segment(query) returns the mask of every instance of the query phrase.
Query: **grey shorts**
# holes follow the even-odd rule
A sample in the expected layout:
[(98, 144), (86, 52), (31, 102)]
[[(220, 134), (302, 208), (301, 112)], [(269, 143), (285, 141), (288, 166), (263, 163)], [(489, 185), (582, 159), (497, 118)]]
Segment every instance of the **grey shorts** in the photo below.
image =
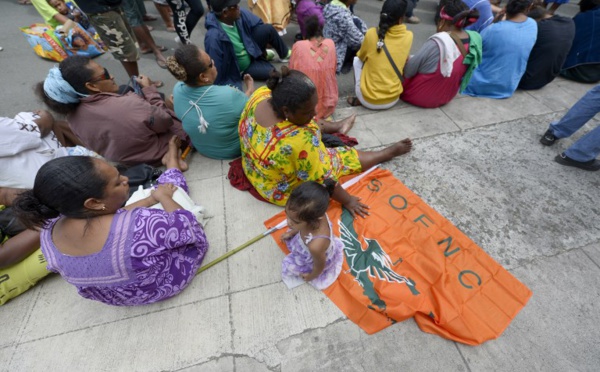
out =
[(125, 19), (122, 11), (118, 10), (114, 10), (103, 13), (88, 15), (90, 22), (95, 28), (101, 39), (108, 49), (116, 59), (122, 62), (134, 62), (139, 59), (139, 55), (135, 37), (130, 26)]

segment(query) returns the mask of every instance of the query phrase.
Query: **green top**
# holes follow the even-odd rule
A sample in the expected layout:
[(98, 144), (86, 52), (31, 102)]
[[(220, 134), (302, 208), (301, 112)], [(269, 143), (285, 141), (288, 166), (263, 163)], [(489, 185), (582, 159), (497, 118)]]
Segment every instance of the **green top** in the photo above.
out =
[[(248, 99), (244, 93), (233, 87), (214, 85), (198, 87), (191, 87), (179, 81), (175, 86), (173, 91), (174, 101), (174, 111), (181, 120), (185, 131), (189, 136), (195, 149), (204, 156), (216, 159), (233, 159), (241, 156), (240, 142), (238, 131), (238, 122)], [(201, 133), (199, 128), (200, 124), (199, 116), (200, 112), (208, 124), (205, 133)]]
[(251, 59), (246, 50), (238, 30), (236, 24), (230, 25), (220, 22), (219, 22), (231, 41), (233, 45), (240, 71), (246, 71), (251, 63)]
[(474, 31), (466, 30), (464, 31), (468, 33), (470, 39), (469, 42), (469, 49), (468, 53), (463, 60), (463, 64), (469, 65), (462, 79), (461, 85), (459, 90), (461, 94), (466, 88), (471, 78), (476, 67), (481, 63), (482, 57), (482, 39), (479, 33)]
[[(44, 20), (44, 22), (50, 25), (55, 28), (62, 24), (53, 18), (59, 12), (48, 4), (47, 0), (31, 0), (32, 4), (36, 9), (40, 15)], [(66, 0), (65, 2), (68, 3), (72, 1)]]

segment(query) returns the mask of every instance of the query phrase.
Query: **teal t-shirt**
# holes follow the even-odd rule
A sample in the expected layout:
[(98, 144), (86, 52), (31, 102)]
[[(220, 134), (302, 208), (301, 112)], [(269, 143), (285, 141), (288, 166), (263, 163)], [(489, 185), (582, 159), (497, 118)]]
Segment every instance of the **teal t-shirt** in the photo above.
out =
[[(215, 159), (233, 159), (241, 156), (240, 143), (238, 131), (239, 120), (248, 98), (243, 92), (230, 86), (223, 86), (215, 85), (199, 87), (191, 87), (179, 81), (175, 86), (173, 91), (174, 101), (174, 110), (176, 114), (182, 121), (184, 131), (188, 134), (196, 150), (203, 155)], [(202, 98), (196, 103), (205, 119), (209, 124), (205, 133), (201, 133), (199, 129), (200, 124), (198, 111), (189, 102), (196, 102), (202, 95)]]
[(237, 27), (235, 23), (231, 26), (221, 22), (220, 23), (222, 28), (228, 36), (231, 41), (233, 45), (240, 71), (243, 72), (247, 70), (251, 63), (251, 59), (245, 48)]

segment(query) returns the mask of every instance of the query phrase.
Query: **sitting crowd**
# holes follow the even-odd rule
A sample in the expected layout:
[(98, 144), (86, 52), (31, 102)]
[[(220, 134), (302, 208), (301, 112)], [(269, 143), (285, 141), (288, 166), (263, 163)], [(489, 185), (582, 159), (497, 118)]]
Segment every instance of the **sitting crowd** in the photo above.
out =
[[(389, 109), (400, 101), (431, 109), (447, 104), (460, 92), (474, 97), (509, 98), (518, 89), (541, 89), (559, 75), (580, 82), (600, 82), (600, 39), (590, 25), (600, 22), (600, 0), (581, 0), (579, 13), (572, 19), (553, 14), (531, 0), (509, 0), (504, 10), (465, 0), (441, 0), (436, 31), (417, 52), (410, 54), (414, 36), (404, 23), (411, 19), (415, 1), (384, 0), (377, 25), (370, 27), (352, 11), (356, 0), (333, 0), (323, 7), (310, 0), (298, 1), (297, 14), (301, 35), (290, 50), (281, 37), (288, 20), (276, 26), (238, 5), (240, 0), (210, 0), (206, 19), (205, 50), (189, 42), (189, 34), (205, 10), (194, 1), (187, 31), (177, 25), (180, 44), (172, 56), (164, 57), (144, 24), (144, 13), (134, 0), (110, 1), (111, 5), (89, 0), (78, 0), (76, 13), (58, 0), (31, 0), (48, 23), (63, 23), (72, 18), (96, 28), (108, 49), (132, 78), (130, 85), (118, 85), (109, 70), (86, 56), (71, 56), (52, 68), (35, 92), (49, 108), (66, 119), (57, 121), (48, 111), (21, 113), (14, 118), (0, 118), (1, 150), (0, 204), (11, 220), (2, 226), (0, 255), (0, 304), (19, 294), (51, 271), (58, 273), (84, 297), (113, 305), (136, 305), (156, 302), (177, 295), (189, 285), (209, 248), (201, 223), (173, 197), (177, 189), (188, 192), (184, 173), (189, 167), (181, 153), (190, 148), (211, 159), (236, 159), (241, 176), (258, 199), (287, 208), (288, 218), (302, 220), (300, 198), (312, 193), (338, 201), (354, 216), (368, 216), (368, 207), (336, 183), (341, 176), (355, 174), (409, 152), (413, 143), (407, 138), (377, 151), (357, 151), (354, 139), (348, 136), (356, 115), (334, 122), (333, 117), (338, 101), (338, 75), (354, 70), (354, 94), (346, 102), (373, 110)], [(547, 146), (575, 131), (599, 111), (597, 86), (562, 121), (552, 124), (541, 140)], [(127, 169), (144, 164), (166, 168), (148, 196), (126, 206), (133, 183), (114, 162)], [(557, 157), (559, 163), (589, 170), (600, 170), (598, 127), (586, 140)], [(169, 99), (157, 90), (162, 84), (138, 73), (138, 53), (155, 53), (157, 63), (168, 70), (177, 81)], [(334, 246), (327, 220), (320, 221), (312, 230), (329, 237), (328, 243), (316, 242), (324, 252)], [(291, 274), (285, 273), (309, 281), (319, 278), (319, 270)], [(277, 71), (271, 62), (277, 57), (290, 65)], [(184, 19), (177, 6), (168, 0), (175, 20)], [(314, 216), (320, 218), (327, 203), (323, 202)], [(255, 90), (255, 81), (267, 82)], [(326, 184), (327, 192), (314, 187)], [(292, 231), (310, 231), (303, 226)]]

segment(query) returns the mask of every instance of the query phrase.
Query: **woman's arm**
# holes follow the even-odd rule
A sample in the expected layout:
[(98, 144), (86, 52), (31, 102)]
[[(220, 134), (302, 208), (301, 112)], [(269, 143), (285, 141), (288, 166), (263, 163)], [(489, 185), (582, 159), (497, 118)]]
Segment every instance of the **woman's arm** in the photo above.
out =
[(7, 240), (4, 244), (0, 244), (0, 269), (11, 266), (21, 261), (26, 258), (34, 252), (40, 247), (40, 232), (33, 230), (26, 230)]
[(18, 195), (22, 192), (26, 191), (26, 189), (0, 187), (0, 204), (6, 206), (11, 206)]
[(440, 57), (439, 48), (434, 40), (428, 40), (416, 54), (409, 58), (404, 68), (404, 78), (411, 78), (418, 74), (429, 74), (435, 72), (440, 61)]
[(159, 185), (156, 189), (152, 190), (152, 197), (160, 203), (165, 211), (169, 213), (179, 209), (184, 209), (183, 207), (173, 200), (173, 193), (177, 190), (177, 186), (169, 183)]
[(360, 198), (350, 194), (338, 183), (335, 187), (332, 198), (342, 204), (344, 208), (348, 209), (353, 218), (356, 218), (356, 214), (364, 218), (369, 215), (368, 209), (370, 208), (365, 204), (360, 202)]

